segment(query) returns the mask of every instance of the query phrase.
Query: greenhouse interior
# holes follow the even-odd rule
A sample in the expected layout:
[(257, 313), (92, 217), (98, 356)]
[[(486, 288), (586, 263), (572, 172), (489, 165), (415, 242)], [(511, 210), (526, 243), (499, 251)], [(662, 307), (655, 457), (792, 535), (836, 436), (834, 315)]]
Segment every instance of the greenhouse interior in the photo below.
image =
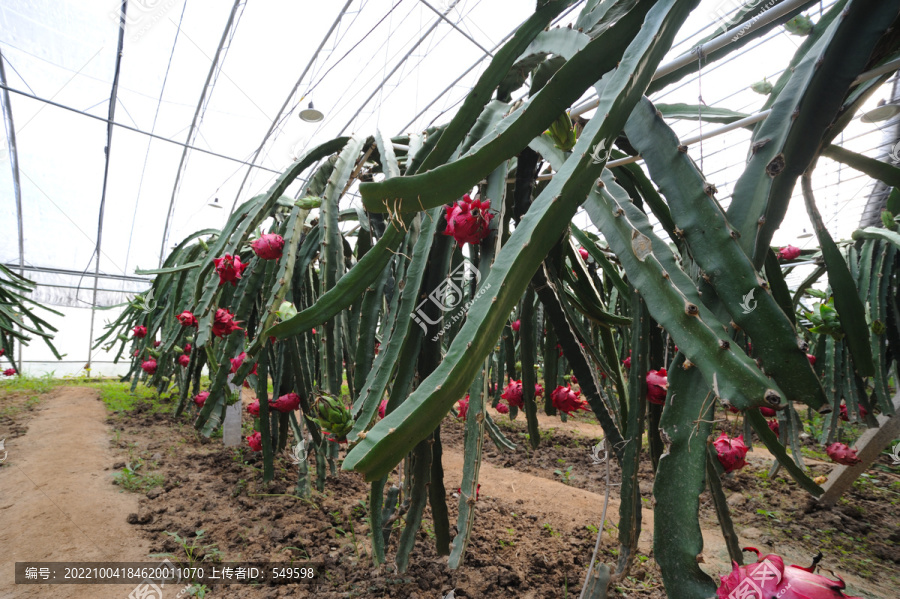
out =
[(5, 0), (0, 3), (0, 205), (0, 598), (111, 599), (253, 598), (897, 599), (900, 578), (900, 0), (340, 0), (336, 2), (137, 0)]

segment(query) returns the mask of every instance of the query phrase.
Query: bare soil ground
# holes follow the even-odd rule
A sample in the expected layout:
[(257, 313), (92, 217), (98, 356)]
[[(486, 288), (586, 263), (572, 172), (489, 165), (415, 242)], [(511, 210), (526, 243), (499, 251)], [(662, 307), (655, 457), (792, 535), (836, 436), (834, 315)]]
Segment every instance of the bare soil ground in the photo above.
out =
[[(213, 587), (210, 597), (383, 597), (438, 598), (455, 588), (456, 597), (543, 598), (577, 596), (591, 554), (605, 494), (605, 466), (594, 464), (590, 449), (603, 435), (592, 422), (541, 417), (544, 434), (538, 451), (525, 450), (523, 419), (503, 425), (506, 434), (521, 446), (517, 453), (501, 453), (486, 440), (475, 531), (462, 568), (450, 572), (446, 558), (435, 554), (428, 511), (407, 573), (371, 567), (364, 506), (368, 487), (356, 473), (340, 472), (327, 480), (325, 491), (303, 500), (293, 496), (296, 470), (285, 457), (276, 460), (276, 480), (268, 485), (261, 484), (261, 457), (245, 448), (223, 448), (221, 440), (200, 438), (185, 420), (176, 420), (149, 402), (138, 402), (136, 409), (107, 416), (94, 390), (63, 388), (48, 396), (39, 409), (0, 424), (0, 438), (12, 431), (20, 435), (6, 441), (11, 456), (0, 469), (0, 597), (127, 597), (128, 591), (98, 586), (14, 587), (10, 576), (14, 560), (149, 560), (148, 553), (169, 553), (184, 560), (184, 550), (166, 531), (188, 538), (203, 529), (198, 552), (214, 559), (276, 561), (312, 559), (323, 563), (323, 575), (312, 585), (248, 587), (236, 585)], [(885, 468), (875, 468), (833, 512), (810, 511), (806, 494), (783, 477), (765, 478), (772, 458), (758, 448), (750, 456), (750, 466), (724, 482), (742, 543), (784, 555), (787, 561), (807, 565), (820, 549), (826, 554), (821, 565), (846, 579), (849, 593), (873, 599), (895, 598), (900, 576), (900, 532), (897, 505), (900, 478)], [(634, 570), (610, 596), (664, 598), (659, 571), (652, 558), (652, 486), (642, 483), (644, 529)], [(709, 497), (703, 496), (701, 516), (705, 542), (703, 567), (715, 577), (731, 570)], [(462, 424), (447, 418), (443, 429), (445, 485), (450, 495), (458, 488), (462, 462)], [(610, 507), (599, 559), (611, 564), (616, 561), (619, 471), (612, 466)], [(143, 460), (148, 487), (137, 493), (121, 493), (111, 474), (136, 459)], [(449, 497), (451, 524), (456, 522), (456, 499)], [(814, 463), (813, 471), (827, 473), (831, 466)], [(397, 533), (387, 551), (392, 556)], [(649, 459), (645, 479), (651, 480)]]

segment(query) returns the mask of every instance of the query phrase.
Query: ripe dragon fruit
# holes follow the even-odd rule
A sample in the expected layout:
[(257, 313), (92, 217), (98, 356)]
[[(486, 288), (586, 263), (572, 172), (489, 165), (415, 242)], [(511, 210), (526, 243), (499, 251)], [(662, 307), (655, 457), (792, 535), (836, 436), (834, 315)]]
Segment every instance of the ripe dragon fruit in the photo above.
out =
[[(230, 374), (235, 374), (240, 367), (247, 356), (246, 352), (242, 352), (235, 358), (230, 359), (231, 367)], [(255, 375), (257, 374), (258, 364), (254, 364), (252, 369), (249, 374)]]
[(543, 396), (544, 389), (540, 384), (536, 383), (535, 384), (535, 398), (538, 398)]
[(760, 414), (767, 418), (771, 418), (776, 415), (776, 411), (772, 408), (763, 406), (759, 408)]
[[(849, 420), (848, 410), (846, 404), (841, 404), (840, 409), (840, 419), (843, 421), (848, 422)], [(865, 418), (868, 414), (868, 412), (862, 405), (858, 406), (859, 410), (859, 414), (860, 418)]]
[(149, 359), (141, 364), (141, 368), (147, 373), (152, 375), (156, 373), (157, 367), (157, 362), (153, 359)]
[(199, 407), (203, 407), (207, 399), (210, 394), (208, 391), (204, 391), (194, 396), (193, 400), (195, 404)]
[(178, 364), (185, 368), (189, 366), (190, 362), (190, 356), (183, 354), (179, 356), (178, 356), (177, 360)]
[(478, 244), (488, 236), (490, 223), (494, 216), (490, 211), (490, 201), (473, 200), (466, 193), (461, 200), (447, 207), (445, 214), (447, 224), (444, 234), (453, 237), (460, 246), (466, 244)]
[(826, 577), (814, 573), (814, 566), (807, 568), (794, 565), (785, 566), (782, 558), (774, 553), (759, 558), (760, 553), (756, 548), (748, 547), (743, 550), (757, 553), (757, 562), (744, 566), (733, 565), (733, 571), (727, 576), (721, 576), (721, 585), (717, 591), (716, 599), (757, 599), (761, 598), (794, 599), (863, 599), (846, 595), (842, 592), (845, 587), (843, 580), (833, 581)]
[(8, 377), (13, 376), (17, 374), (17, 372), (15, 368), (9, 368), (3, 371), (3, 375)]
[(239, 327), (238, 326), (233, 314), (229, 310), (219, 308), (216, 312), (212, 327), (212, 333), (219, 338), (224, 337), (237, 330), (244, 330)]
[(157, 340), (153, 342), (153, 347), (156, 348), (160, 347), (162, 343), (161, 341)]
[(470, 395), (468, 393), (465, 397), (457, 402), (457, 406), (458, 418), (464, 421), (466, 420), (469, 404)]
[(577, 410), (583, 410), (587, 411), (590, 409), (584, 400), (580, 398), (580, 391), (573, 391), (570, 386), (558, 386), (551, 394), (552, 405), (562, 412), (568, 415)]
[(631, 366), (631, 357), (630, 355), (623, 360), (622, 361), (623, 366), (626, 370), (630, 370)]
[(650, 403), (658, 405), (664, 405), (667, 393), (668, 386), (667, 381), (667, 372), (665, 368), (657, 370), (651, 370), (646, 374), (647, 394), (647, 398)]
[(860, 463), (855, 450), (842, 443), (832, 443), (826, 447), (826, 454), (836, 463), (848, 466), (856, 465)]
[(5, 355), (6, 351), (4, 348), (0, 348), (0, 357), (4, 356)]
[(379, 418), (384, 418), (386, 414), (386, 410), (388, 401), (387, 399), (383, 399), (379, 406), (378, 413)]
[(277, 234), (264, 234), (251, 244), (251, 248), (258, 257), (264, 260), (276, 260), (282, 257), (285, 242), (282, 236)]
[(238, 255), (225, 254), (224, 256), (213, 260), (216, 272), (220, 278), (219, 285), (231, 283), (233, 287), (237, 285), (236, 281), (242, 278), (242, 274), (248, 265), (242, 263)]
[(521, 321), (517, 319), (517, 320), (512, 323), (511, 327), (513, 331), (517, 332), (520, 330), (521, 322)]
[(574, 374), (570, 376), (570, 379), (571, 383), (577, 385), (578, 383), (577, 377)]
[(189, 355), (191, 354), (192, 349), (192, 345), (189, 343), (184, 346), (184, 354)]
[(271, 406), (274, 410), (284, 413), (289, 413), (295, 411), (300, 405), (301, 397), (297, 394), (293, 392), (280, 396)]
[(722, 432), (720, 437), (715, 440), (713, 444), (717, 452), (717, 456), (726, 473), (743, 468), (746, 464), (745, 457), (748, 450), (743, 440), (743, 435), (733, 439), (729, 437), (725, 432)]
[(807, 353), (806, 356), (810, 364), (810, 365), (814, 366), (816, 363), (817, 359), (814, 355), (810, 354)]
[(198, 327), (198, 322), (195, 316), (189, 311), (185, 310), (180, 314), (175, 317), (183, 327)]
[(589, 255), (590, 255), (587, 249), (583, 247), (580, 247), (578, 251), (583, 260), (586, 261), (589, 259)]
[(254, 416), (259, 416), (260, 408), (260, 400), (256, 399), (247, 406), (247, 412)]
[(258, 430), (251, 435), (246, 438), (249, 446), (254, 452), (262, 451), (262, 445), (261, 434)]
[(778, 436), (780, 432), (780, 428), (779, 423), (777, 419), (772, 419), (767, 421), (768, 427)]
[(497, 412), (501, 414), (508, 414), (510, 410), (508, 406), (506, 404), (502, 403), (498, 403), (496, 407)]
[(795, 246), (789, 245), (780, 249), (777, 255), (778, 260), (793, 260), (800, 256), (801, 250)]
[(134, 327), (133, 332), (133, 336), (136, 338), (144, 338), (147, 334), (147, 330), (146, 326), (140, 325)]
[(521, 380), (513, 381), (511, 379), (509, 383), (506, 387), (501, 395), (501, 398), (507, 400), (509, 406), (524, 409), (522, 385)]

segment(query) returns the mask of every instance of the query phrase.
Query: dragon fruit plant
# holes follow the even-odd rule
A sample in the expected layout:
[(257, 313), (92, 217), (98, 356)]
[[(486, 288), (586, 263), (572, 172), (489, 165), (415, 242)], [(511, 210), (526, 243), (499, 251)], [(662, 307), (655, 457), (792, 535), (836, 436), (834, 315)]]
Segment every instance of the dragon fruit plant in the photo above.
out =
[[(485, 438), (502, 452), (519, 449), (492, 420), (489, 404), (524, 414), (531, 447), (541, 445), (538, 410), (564, 419), (589, 410), (603, 428), (610, 456), (622, 470), (618, 562), (609, 568), (621, 580), (633, 566), (641, 529), (641, 459), (653, 466), (654, 551), (669, 597), (709, 599), (717, 585), (696, 563), (704, 545), (698, 524), (701, 492), (721, 490), (720, 472), (742, 468), (753, 432), (798, 486), (817, 498), (823, 491), (796, 462), (801, 413), (810, 408), (825, 415), (818, 441), (833, 448), (841, 434), (841, 398), (851, 414), (891, 412), (888, 382), (897, 375), (900, 335), (892, 310), (898, 299), (896, 231), (869, 228), (854, 234), (859, 245), (846, 252), (835, 245), (819, 215), (806, 178), (821, 154), (860, 165), (860, 157), (831, 145), (863, 103), (892, 75), (859, 76), (900, 51), (900, 39), (889, 33), (900, 11), (900, 0), (840, 2), (820, 16), (765, 98), (766, 119), (753, 126), (746, 165), (724, 209), (710, 180), (669, 125), (686, 112), (647, 98), (700, 68), (688, 53), (672, 71), (653, 77), (697, 0), (586, 2), (570, 28), (551, 28), (572, 0), (541, 0), (535, 11), (498, 50), (450, 121), (406, 136), (353, 135), (322, 142), (298, 159), (264, 192), (238, 201), (221, 230), (200, 230), (179, 243), (153, 275), (153, 305), (135, 300), (98, 341), (131, 360), (131, 376), (159, 389), (178, 388), (180, 415), (208, 371), (209, 385), (193, 424), (205, 436), (220, 428), (233, 386), (248, 383), (258, 396), (257, 429), (264, 479), (272, 479), (276, 457), (293, 437), (315, 454), (315, 484), (321, 491), (339, 463), (368, 481), (372, 560), (406, 572), (424, 519), (430, 517), (436, 552), (454, 569), (462, 564), (479, 518), (473, 505)], [(800, 258), (795, 246), (771, 247), (799, 179), (821, 253), (821, 266), (798, 289), (789, 291), (784, 272)], [(464, 417), (462, 485), (455, 523), (442, 485), (441, 430), (455, 405)], [(704, 65), (721, 59), (803, 11), (795, 6), (775, 22), (754, 25), (739, 41), (705, 56)], [(739, 413), (745, 430), (737, 438), (714, 432), (715, 411), (726, 406)], [(572, 123), (571, 108), (592, 88), (599, 92), (593, 117)], [(385, 525), (397, 504), (408, 506), (398, 532)], [(733, 535), (727, 504), (717, 511), (726, 537)], [(641, 156), (642, 164), (608, 163), (628, 155)], [(398, 467), (410, 475), (393, 491)], [(140, 364), (152, 358), (157, 367), (145, 376)], [(740, 27), (754, 19), (753, 10), (734, 21)], [(305, 469), (298, 474), (298, 493), (307, 488)], [(599, 580), (597, 563), (586, 582)], [(768, 423), (778, 414), (779, 435)], [(707, 112), (693, 106), (691, 119)]]

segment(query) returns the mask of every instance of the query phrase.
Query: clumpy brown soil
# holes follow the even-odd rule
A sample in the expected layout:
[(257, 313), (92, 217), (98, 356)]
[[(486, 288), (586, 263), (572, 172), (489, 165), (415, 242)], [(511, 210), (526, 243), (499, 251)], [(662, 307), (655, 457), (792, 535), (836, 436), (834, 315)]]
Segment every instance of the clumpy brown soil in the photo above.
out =
[[(90, 432), (113, 449), (92, 472), (108, 494), (132, 500), (133, 508), (109, 507), (93, 527), (145, 541), (144, 553), (169, 553), (183, 558), (185, 552), (166, 531), (189, 538), (202, 529), (200, 554), (212, 559), (268, 561), (311, 560), (323, 563), (321, 576), (313, 585), (259, 586), (222, 585), (212, 589), (211, 597), (397, 597), (440, 598), (454, 588), (457, 597), (542, 598), (577, 596), (592, 550), (600, 520), (606, 485), (606, 465), (593, 463), (591, 448), (603, 435), (598, 425), (582, 420), (559, 421), (541, 415), (543, 438), (537, 451), (526, 450), (523, 419), (502, 426), (506, 435), (520, 446), (516, 453), (500, 452), (486, 439), (475, 528), (463, 567), (451, 572), (446, 557), (436, 556), (428, 511), (418, 536), (408, 572), (398, 574), (388, 566), (372, 568), (365, 505), (369, 486), (355, 473), (341, 472), (328, 478), (324, 493), (314, 492), (308, 500), (293, 497), (296, 469), (285, 456), (276, 459), (276, 481), (265, 486), (261, 481), (261, 456), (245, 448), (223, 448), (220, 439), (205, 440), (195, 433), (186, 419), (176, 420), (144, 403), (132, 412), (109, 416), (110, 428)], [(786, 561), (807, 565), (820, 549), (827, 555), (820, 565), (847, 579), (849, 593), (870, 598), (894, 598), (900, 578), (900, 533), (896, 505), (900, 495), (900, 479), (885, 456), (833, 511), (809, 511), (808, 495), (782, 474), (767, 478), (771, 457), (758, 447), (749, 457), (750, 466), (723, 481), (742, 544), (785, 555)], [(642, 467), (643, 531), (632, 575), (610, 594), (614, 597), (664, 598), (660, 574), (652, 558), (652, 475), (648, 459)], [(456, 498), (462, 467), (462, 424), (448, 417), (443, 428), (445, 480), (452, 524), (456, 519)], [(701, 497), (701, 521), (705, 541), (703, 567), (714, 577), (731, 569), (708, 493)], [(141, 492), (119, 494), (110, 474), (135, 457), (144, 460), (147, 476), (159, 482)], [(610, 467), (611, 499), (600, 559), (609, 564), (616, 562), (619, 471)], [(86, 593), (67, 597), (95, 597), (92, 587), (62, 587)], [(27, 434), (15, 442), (29, 441), (42, 416), (39, 412)], [(45, 528), (32, 534), (50, 544), (55, 537)], [(396, 530), (387, 551), (390, 562), (399, 534)], [(4, 469), (0, 468), (0, 499), (5, 496)], [(830, 465), (813, 464), (815, 473), (827, 473)], [(0, 510), (2, 524), (13, 522)]]

